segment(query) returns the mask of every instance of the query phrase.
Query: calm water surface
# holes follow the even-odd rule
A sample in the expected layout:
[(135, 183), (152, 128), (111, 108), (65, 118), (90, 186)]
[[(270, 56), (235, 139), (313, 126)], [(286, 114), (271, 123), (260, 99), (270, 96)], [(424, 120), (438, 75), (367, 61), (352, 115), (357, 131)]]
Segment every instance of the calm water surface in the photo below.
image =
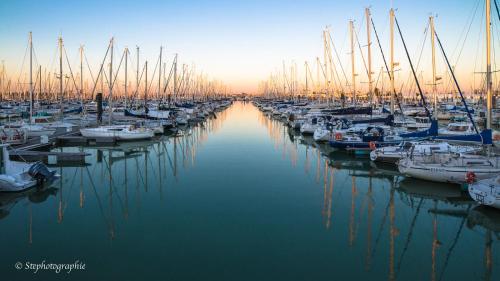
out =
[[(28, 280), (34, 277), (44, 280), (64, 279), (81, 280), (500, 280), (500, 212), (476, 207), (458, 187), (411, 180), (400, 176), (392, 167), (376, 166), (365, 158), (355, 158), (315, 144), (311, 139), (294, 135), (280, 122), (265, 116), (249, 103), (236, 103), (231, 107), (203, 125), (193, 128), (183, 136), (164, 138), (154, 142), (126, 143), (118, 147), (88, 148), (63, 148), (63, 151), (88, 151), (87, 166), (57, 168), (63, 177), (47, 191), (0, 197), (0, 221), (1, 241), (0, 268), (1, 280)], [(66, 272), (15, 270), (15, 262), (41, 263), (44, 259), (48, 263), (72, 263), (77, 260), (85, 263), (85, 270)]]

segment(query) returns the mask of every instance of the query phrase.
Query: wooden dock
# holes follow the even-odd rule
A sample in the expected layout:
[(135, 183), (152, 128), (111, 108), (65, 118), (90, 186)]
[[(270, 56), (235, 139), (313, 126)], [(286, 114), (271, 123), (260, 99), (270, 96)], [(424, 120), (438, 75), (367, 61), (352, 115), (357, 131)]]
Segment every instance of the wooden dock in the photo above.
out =
[(94, 145), (116, 145), (117, 141), (117, 138), (113, 137), (84, 137), (80, 135), (71, 135), (67, 136), (61, 136), (57, 137), (57, 145), (62, 146), (86, 145), (89, 146)]
[(85, 158), (90, 153), (76, 152), (66, 152), (50, 151), (50, 149), (59, 144), (60, 139), (77, 139), (82, 138), (79, 134), (79, 129), (74, 129), (73, 131), (69, 132), (63, 130), (59, 131), (50, 136), (46, 142), (42, 142), (40, 137), (30, 138), (26, 143), (12, 146), (9, 152), (11, 160), (18, 161), (32, 162), (41, 161), (50, 166), (82, 166), (86, 165)]
[(68, 132), (64, 130), (57, 131), (52, 135), (48, 137), (48, 141), (45, 143), (41, 141), (41, 137), (35, 137), (31, 138), (25, 143), (18, 145), (13, 145), (14, 149), (18, 151), (23, 150), (45, 150), (49, 149), (55, 145), (56, 145), (57, 139), (58, 138), (62, 136), (70, 136), (79, 134), (79, 129), (75, 129), (74, 131)]
[(13, 150), (9, 152), (11, 160), (20, 161), (33, 162), (38, 161), (42, 161), (47, 164), (80, 163), (85, 163), (85, 157), (90, 155), (90, 153), (76, 152), (61, 152), (41, 151), (19, 150)]

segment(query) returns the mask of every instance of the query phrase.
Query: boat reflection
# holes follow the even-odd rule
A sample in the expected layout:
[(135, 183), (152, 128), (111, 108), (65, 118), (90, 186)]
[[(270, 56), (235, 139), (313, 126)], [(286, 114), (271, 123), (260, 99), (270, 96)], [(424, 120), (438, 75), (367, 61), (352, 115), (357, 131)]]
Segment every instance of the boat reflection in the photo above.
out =
[[(406, 257), (422, 250), (421, 244), (426, 243), (427, 235), (421, 236), (425, 229), (430, 228), (431, 241), (428, 245), (428, 266), (430, 280), (442, 280), (446, 275), (448, 266), (454, 261), (453, 256), (460, 239), (464, 234), (464, 226), (472, 230), (480, 226), (485, 238), (484, 263), (484, 279), (489, 280), (492, 275), (492, 250), (493, 236), (499, 239), (500, 223), (500, 214), (495, 210), (484, 207), (478, 207), (468, 194), (455, 185), (422, 181), (404, 177), (393, 166), (371, 162), (368, 158), (334, 150), (327, 144), (317, 143), (310, 137), (288, 128), (281, 122), (261, 113), (259, 119), (260, 123), (265, 126), (276, 150), (281, 151), (284, 159), (289, 158), (293, 167), (302, 167), (305, 175), (310, 174), (311, 167), (316, 168), (311, 184), (319, 184), (323, 189), (323, 199), (321, 213), (325, 230), (342, 229), (341, 218), (335, 219), (340, 222), (333, 226), (335, 214), (341, 214), (339, 208), (345, 208), (348, 214), (347, 223), (347, 245), (351, 248), (356, 249), (358, 231), (363, 228), (366, 232), (364, 269), (371, 272), (374, 259), (384, 258), (376, 251), (385, 251), (381, 247), (381, 243), (387, 243), (387, 279), (392, 280), (409, 278), (402, 276), (405, 266), (412, 261)], [(454, 230), (451, 226), (441, 227), (442, 223), (458, 220), (458, 225)], [(372, 227), (378, 224), (378, 229), (375, 236)], [(383, 233), (387, 233), (387, 242), (383, 242)], [(430, 216), (424, 216), (426, 211)]]
[(470, 198), (466, 192), (461, 191), (456, 185), (432, 182), (409, 178), (404, 178), (398, 182), (397, 190), (400, 191), (402, 196), (407, 196), (411, 201), (415, 201), (415, 199), (426, 199), (454, 204), (455, 205), (462, 205), (460, 204), (470, 205), (474, 203)]
[(9, 216), (15, 207), (18, 206), (24, 207), (28, 209), (28, 243), (31, 244), (33, 243), (33, 215), (32, 204), (40, 204), (47, 201), (50, 196), (56, 196), (58, 192), (58, 189), (52, 186), (45, 186), (40, 188), (35, 188), (25, 191), (17, 193), (6, 193), (0, 194), (0, 220), (5, 219)]
[(15, 193), (8, 193), (0, 194), (0, 219), (6, 218), (11, 212), (11, 211), (16, 205), (21, 204), (25, 201), (28, 203), (32, 203), (37, 204), (45, 202), (50, 196), (57, 196), (58, 189), (54, 187), (44, 187), (46, 188), (38, 189), (34, 188), (23, 192)]
[[(181, 128), (174, 134), (167, 136), (162, 136), (151, 141), (122, 142), (115, 146), (59, 147), (53, 150), (64, 152), (82, 152), (90, 154), (86, 158), (87, 165), (58, 166), (58, 173), (62, 174), (55, 187), (51, 187), (40, 190), (31, 190), (23, 193), (7, 194), (0, 194), (0, 219), (7, 217), (13, 212), (19, 212), (26, 208), (29, 213), (30, 223), (30, 244), (32, 240), (31, 224), (32, 216), (31, 205), (21, 204), (25, 200), (32, 203), (43, 203), (52, 195), (56, 201), (56, 223), (64, 224), (69, 209), (73, 215), (76, 208), (82, 210), (98, 210), (104, 224), (106, 234), (111, 241), (116, 238), (123, 226), (130, 217), (132, 210), (140, 212), (147, 196), (157, 197), (160, 202), (164, 200), (166, 190), (171, 181), (180, 181), (183, 173), (195, 166), (197, 150), (208, 140), (209, 136), (219, 130), (227, 117), (227, 111), (223, 112), (201, 124)], [(75, 201), (74, 193), (78, 194)]]

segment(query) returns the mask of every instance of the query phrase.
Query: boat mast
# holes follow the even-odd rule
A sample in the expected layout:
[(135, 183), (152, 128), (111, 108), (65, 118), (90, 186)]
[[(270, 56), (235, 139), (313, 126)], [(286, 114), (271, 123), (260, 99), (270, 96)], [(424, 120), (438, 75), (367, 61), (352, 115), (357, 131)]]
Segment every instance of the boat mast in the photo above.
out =
[(325, 95), (327, 100), (328, 100), (329, 94), (329, 89), (328, 62), (327, 64), (328, 58), (328, 42), (327, 37), (328, 27), (324, 27), (326, 28), (323, 30), (324, 50), (324, 68), (325, 88)]
[(127, 89), (128, 67), (128, 47), (126, 47), (125, 50), (125, 62), (124, 69), (125, 73), (124, 82), (124, 95), (125, 109), (127, 109)]
[(316, 57), (316, 93), (319, 97), (319, 93), (321, 92), (320, 75), (320, 71), (321, 65), (319, 57)]
[(371, 50), (371, 32), (370, 21), (371, 23), (370, 14), (370, 9), (366, 7), (365, 12), (366, 18), (367, 38), (367, 44), (368, 64), (368, 92), (370, 100), (370, 103), (372, 106), (373, 102), (373, 93), (372, 75), (372, 71)]
[(394, 59), (394, 10), (392, 7), (390, 10), (390, 75), (391, 89), (390, 110), (391, 114), (394, 114), (395, 108), (395, 96), (396, 94), (395, 89), (394, 68), (395, 64)]
[(308, 76), (309, 68), (308, 63), (309, 62), (305, 61), (305, 94), (307, 99), (309, 97), (308, 82)]
[(355, 75), (356, 77), (355, 70), (355, 61), (354, 34), (354, 27), (353, 20), (350, 20), (349, 23), (350, 37), (351, 53), (351, 57), (352, 77), (352, 104), (355, 105), (356, 103), (356, 86)]
[(59, 85), (59, 92), (60, 98), (59, 96), (60, 110), (60, 115), (62, 119), (63, 113), (63, 41), (61, 35), (58, 40), (59, 46), (59, 80), (60, 78)]
[(437, 85), (436, 69), (435, 58), (435, 34), (434, 21), (434, 17), (430, 15), (429, 20), (429, 21), (431, 32), (430, 36), (431, 36), (432, 59), (432, 89), (433, 93), (434, 113), (433, 111), (435, 118), (437, 115), (437, 101), (438, 103), (437, 94), (437, 89), (436, 91)]
[(176, 100), (177, 96), (177, 60), (178, 56), (176, 53), (175, 57), (174, 68), (174, 87), (173, 91), (174, 101)]
[(158, 79), (158, 91), (157, 98), (159, 101), (161, 89), (162, 69), (162, 46), (160, 46), (159, 66)]
[(83, 92), (83, 45), (81, 45), (80, 48), (80, 97), (82, 108), (83, 106), (83, 99), (84, 101)]
[(492, 86), (491, 63), (491, 18), (490, 20), (491, 14), (491, 0), (486, 0), (486, 69), (486, 83), (487, 101), (486, 124), (486, 128), (487, 130), (491, 129), (492, 118), (491, 113), (492, 115)]
[(30, 124), (32, 123), (33, 111), (33, 88), (32, 69), (32, 59), (33, 51), (32, 36), (32, 32), (29, 32), (29, 39), (30, 57), (30, 71), (29, 75), (30, 99)]
[(136, 96), (138, 99), (139, 87), (139, 48), (137, 45), (136, 49), (137, 53), (137, 60), (136, 77), (136, 95), (138, 96)]
[(42, 94), (42, 67), (43, 66), (39, 65), (39, 91), (37, 97), (37, 101), (38, 103)]
[(4, 62), (2, 59), (2, 66), (0, 74), (0, 101), (4, 100), (3, 99), (5, 89), (4, 88), (4, 68), (3, 66)]
[(286, 94), (286, 87), (287, 89), (286, 85), (287, 81), (286, 76), (286, 71), (285, 62), (284, 59), (282, 63), (283, 67), (283, 98), (285, 98)]
[(112, 101), (113, 95), (112, 97), (113, 79), (113, 48), (114, 50), (113, 44), (114, 38), (112, 37), (110, 41), (110, 56), (109, 75), (109, 120), (109, 125), (111, 125), (112, 119)]
[(144, 104), (144, 111), (147, 116), (148, 111), (147, 107), (148, 93), (148, 81), (147, 77), (148, 63), (146, 59), (145, 64), (145, 87)]

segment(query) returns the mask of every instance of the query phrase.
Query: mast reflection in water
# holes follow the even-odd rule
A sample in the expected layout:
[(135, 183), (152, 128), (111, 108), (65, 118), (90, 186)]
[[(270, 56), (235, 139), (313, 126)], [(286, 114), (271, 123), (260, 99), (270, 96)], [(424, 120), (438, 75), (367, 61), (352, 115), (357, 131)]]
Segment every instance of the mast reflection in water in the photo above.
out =
[[(328, 145), (319, 144), (290, 130), (280, 122), (262, 114), (250, 103), (238, 102), (201, 125), (183, 129), (181, 136), (165, 136), (149, 142), (128, 142), (112, 147), (73, 147), (55, 148), (59, 151), (88, 152), (87, 164), (74, 167), (56, 167), (63, 178), (47, 189), (20, 194), (0, 194), (0, 224), (2, 231), (2, 278), (6, 280), (33, 278), (32, 273), (14, 270), (16, 261), (73, 263), (76, 259), (86, 263), (86, 270), (71, 273), (75, 279), (186, 280), (423, 280), (498, 280), (500, 216), (497, 211), (478, 207), (455, 186), (423, 182), (404, 178), (393, 168), (373, 164), (366, 158), (355, 157), (332, 150)], [(40, 272), (42, 278), (52, 278), (51, 272)]]

